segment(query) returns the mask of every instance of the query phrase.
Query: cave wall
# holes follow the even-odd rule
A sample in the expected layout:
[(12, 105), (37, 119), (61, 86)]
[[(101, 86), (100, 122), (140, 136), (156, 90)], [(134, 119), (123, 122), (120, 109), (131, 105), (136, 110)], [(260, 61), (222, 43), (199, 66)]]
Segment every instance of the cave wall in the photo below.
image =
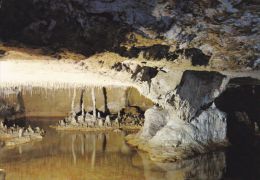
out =
[[(69, 89), (56, 89), (56, 90), (40, 88), (34, 88), (30, 90), (25, 88), (21, 92), (21, 97), (24, 109), (25, 115), (28, 117), (64, 117), (70, 113), (74, 90), (73, 88)], [(104, 92), (102, 88), (95, 88), (96, 102), (96, 106), (99, 111), (105, 112), (105, 103), (108, 109), (111, 113), (116, 113), (122, 109), (129, 106), (137, 106), (144, 111), (152, 106), (153, 104), (150, 100), (141, 95), (136, 89), (132, 88), (106, 88), (106, 104), (105, 99)], [(16, 94), (11, 94), (2, 98), (5, 102), (10, 108), (15, 110), (21, 103), (18, 98)], [(91, 88), (84, 88), (83, 98), (85, 109), (88, 111), (92, 111), (93, 106), (91, 96)], [(75, 108), (78, 109), (80, 108), (80, 101), (82, 89), (77, 89), (75, 99)]]

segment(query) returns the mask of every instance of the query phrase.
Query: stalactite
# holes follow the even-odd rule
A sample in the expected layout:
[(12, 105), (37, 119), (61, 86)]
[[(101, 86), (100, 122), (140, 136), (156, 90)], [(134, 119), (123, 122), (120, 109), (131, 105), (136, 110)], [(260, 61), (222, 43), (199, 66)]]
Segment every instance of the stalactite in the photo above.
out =
[(96, 102), (95, 91), (94, 90), (96, 89), (92, 88), (91, 92), (92, 96), (93, 110), (93, 117), (95, 121), (96, 119)]
[(84, 94), (85, 90), (83, 89), (82, 88), (80, 100), (80, 105), (81, 109), (82, 117), (84, 117)]
[(104, 97), (104, 112), (106, 115), (111, 113), (110, 112), (110, 111), (108, 107), (107, 95), (107, 91), (105, 87), (102, 88), (102, 89)]
[(73, 95), (71, 107), (71, 110), (73, 113), (75, 104), (76, 92), (76, 88), (74, 87)]

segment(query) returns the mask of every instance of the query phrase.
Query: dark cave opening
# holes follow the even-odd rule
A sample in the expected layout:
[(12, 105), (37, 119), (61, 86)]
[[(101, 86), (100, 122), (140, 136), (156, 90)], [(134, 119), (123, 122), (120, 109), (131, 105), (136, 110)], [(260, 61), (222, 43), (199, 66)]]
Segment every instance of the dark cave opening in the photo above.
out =
[(215, 101), (216, 106), (221, 110), (227, 113), (227, 137), (230, 143), (235, 146), (239, 146), (241, 148), (247, 148), (254, 147), (257, 143), (259, 138), (257, 138), (257, 134), (259, 131), (260, 121), (259, 117), (260, 117), (260, 81), (252, 78), (235, 78), (230, 80), (227, 88)]

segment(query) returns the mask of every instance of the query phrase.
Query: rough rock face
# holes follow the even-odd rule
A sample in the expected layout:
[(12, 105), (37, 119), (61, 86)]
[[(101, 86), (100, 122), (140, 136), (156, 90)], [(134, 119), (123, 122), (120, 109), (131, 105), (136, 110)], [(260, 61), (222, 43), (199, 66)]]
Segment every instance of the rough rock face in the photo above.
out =
[[(216, 97), (223, 91), (227, 81), (224, 75), (214, 72), (201, 72), (185, 71), (183, 74), (182, 79), (180, 83), (166, 100), (165, 98), (164, 109), (155, 107), (146, 111), (145, 116), (145, 123), (143, 129), (137, 136), (142, 139), (152, 147), (155, 148), (160, 147), (173, 149), (171, 156), (177, 159), (181, 157), (181, 158), (192, 155), (196, 152), (206, 152), (208, 148), (205, 148), (211, 144), (221, 144), (226, 142), (227, 122), (226, 114), (218, 109), (213, 102)], [(182, 151), (186, 151), (185, 155), (179, 155)]]
[(225, 0), (214, 1), (196, 0), (197, 1), (187, 0), (182, 1), (176, 0), (145, 0), (141, 1), (135, 0), (127, 0), (123, 1), (119, 0), (70, 0), (66, 1), (60, 0), (55, 1), (43, 0), (2, 0), (0, 11), (0, 33), (1, 39), (6, 41), (15, 40), (31, 45), (43, 46), (47, 46), (54, 50), (61, 48), (66, 48), (82, 52), (83, 54), (90, 55), (98, 52), (113, 51), (128, 57), (137, 57), (140, 53), (148, 60), (156, 60), (165, 59), (169, 61), (180, 62), (187, 60), (193, 65), (203, 65), (221, 69), (233, 68), (237, 69), (242, 67), (259, 68), (259, 31), (258, 33), (260, 19), (257, 10), (260, 4), (254, 0), (249, 1)]
[(220, 93), (224, 89), (227, 82), (224, 78), (226, 77), (216, 72), (203, 72), (185, 71), (183, 75), (182, 79), (179, 85), (170, 100), (167, 101), (173, 106), (176, 111), (180, 111), (181, 113), (177, 113), (178, 118), (188, 121), (190, 121), (193, 117), (197, 115), (199, 109), (206, 109), (212, 102)]
[(142, 131), (140, 136), (143, 138), (147, 138), (149, 139), (156, 135), (157, 132), (168, 123), (165, 116), (168, 114), (164, 111), (162, 110), (158, 110), (155, 106), (155, 108), (148, 109), (145, 113), (145, 123)]
[[(258, 90), (258, 80), (246, 77), (232, 78), (235, 76), (245, 76), (242, 74), (232, 75), (228, 72), (202, 71), (187, 70), (185, 71), (161, 67), (149, 67), (158, 69), (155, 75), (151, 73), (145, 74), (151, 82), (143, 81), (140, 78), (131, 80), (139, 90), (143, 94), (151, 99), (156, 105), (145, 112), (145, 121), (143, 129), (135, 136), (129, 136), (127, 141), (131, 144), (149, 152), (152, 159), (162, 161), (168, 160), (173, 161), (191, 156), (197, 153), (203, 153), (216, 148), (227, 145), (227, 141), (232, 143), (240, 140), (238, 133), (242, 131), (244, 139), (249, 142), (248, 136), (246, 136), (247, 131), (242, 130), (243, 129), (248, 129), (248, 133), (254, 136), (254, 122), (258, 122), (255, 117), (257, 117), (257, 111), (255, 107), (259, 105), (257, 98)], [(112, 68), (119, 73), (128, 73), (130, 78), (135, 74), (135, 70), (139, 68), (150, 68), (145, 65), (137, 65), (131, 61), (125, 61), (117, 64)], [(248, 128), (243, 125), (239, 128), (240, 125), (233, 125), (232, 121), (239, 122), (242, 120), (251, 126)], [(243, 102), (239, 102), (239, 93), (244, 94), (248, 98), (243, 98)], [(227, 95), (230, 91), (238, 95), (233, 98), (231, 94)], [(230, 133), (230, 129), (235, 129), (242, 129)], [(236, 87), (235, 93), (233, 92), (232, 87)], [(245, 113), (238, 113), (235, 111), (244, 111)], [(236, 110), (229, 110), (237, 106)], [(236, 116), (232, 119), (234, 112)]]
[(173, 146), (177, 147), (179, 146), (188, 144), (189, 145), (193, 143), (197, 145), (200, 144), (204, 144), (206, 145), (212, 142), (221, 142), (225, 141), (226, 135), (226, 118), (225, 114), (214, 107), (211, 107), (205, 111), (204, 111), (189, 124), (182, 121), (171, 120), (163, 127), (159, 129), (150, 141), (152, 144), (164, 146)]

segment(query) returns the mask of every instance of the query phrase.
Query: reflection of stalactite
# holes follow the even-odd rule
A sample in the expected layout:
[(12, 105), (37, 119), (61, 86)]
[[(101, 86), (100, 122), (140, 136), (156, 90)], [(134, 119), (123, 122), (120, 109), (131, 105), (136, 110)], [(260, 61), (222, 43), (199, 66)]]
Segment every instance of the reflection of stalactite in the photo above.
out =
[(107, 141), (106, 134), (103, 134), (102, 150), (104, 154), (105, 153), (107, 144)]
[(22, 146), (19, 146), (19, 154), (22, 154), (23, 153)]
[(105, 87), (102, 88), (102, 89), (104, 97), (104, 111), (106, 115), (111, 113), (110, 112), (110, 111), (108, 107), (107, 95), (107, 91)]
[(93, 171), (95, 167), (96, 153), (96, 135), (93, 135), (93, 148), (91, 162), (91, 168)]
[(77, 158), (76, 156), (74, 144), (76, 139), (76, 135), (72, 135), (72, 152), (73, 160), (74, 164), (76, 164)]
[(94, 89), (93, 87), (91, 93), (92, 94), (92, 98), (93, 108), (93, 117), (95, 121), (96, 119), (96, 99)]
[(80, 135), (81, 139), (81, 154), (84, 155), (85, 148), (84, 135), (82, 134)]

